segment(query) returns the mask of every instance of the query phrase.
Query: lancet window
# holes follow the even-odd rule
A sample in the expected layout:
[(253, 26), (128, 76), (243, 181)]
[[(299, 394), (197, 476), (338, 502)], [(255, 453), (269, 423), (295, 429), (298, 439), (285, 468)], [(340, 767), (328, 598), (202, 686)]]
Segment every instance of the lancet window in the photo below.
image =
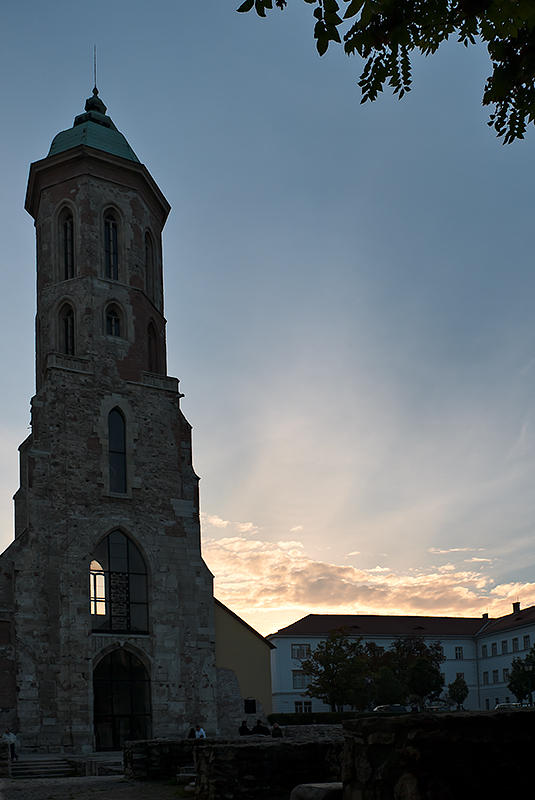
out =
[(74, 277), (75, 272), (74, 253), (74, 225), (72, 213), (66, 208), (61, 214), (59, 218), (60, 261), (60, 275), (63, 280), (68, 280)]
[(111, 336), (120, 337), (122, 333), (121, 315), (118, 307), (114, 303), (106, 308), (106, 333)]
[(146, 292), (151, 301), (154, 301), (155, 278), (154, 271), (154, 249), (152, 239), (148, 231), (145, 235), (145, 272)]
[(159, 366), (158, 351), (156, 330), (154, 325), (151, 321), (148, 326), (147, 335), (148, 359), (148, 372), (159, 373)]
[(63, 353), (69, 355), (74, 355), (75, 351), (75, 324), (73, 307), (66, 302), (62, 307), (59, 316), (59, 350)]
[(114, 212), (108, 211), (104, 218), (104, 244), (105, 266), (105, 274), (107, 278), (114, 280), (118, 280), (118, 223), (117, 218)]
[(122, 494), (126, 493), (127, 487), (126, 450), (126, 425), (124, 417), (121, 411), (116, 407), (108, 414), (108, 444), (109, 466), (109, 492)]

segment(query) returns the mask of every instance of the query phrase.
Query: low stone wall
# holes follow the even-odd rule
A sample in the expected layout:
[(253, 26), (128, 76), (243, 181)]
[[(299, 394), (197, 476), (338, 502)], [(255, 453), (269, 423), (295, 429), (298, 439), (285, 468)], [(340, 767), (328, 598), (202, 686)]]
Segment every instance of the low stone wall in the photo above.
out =
[(0, 778), (5, 778), (10, 777), (11, 773), (10, 764), (11, 766), (9, 742), (4, 741), (0, 740)]
[(203, 800), (254, 800), (261, 798), (288, 797), (291, 791), (298, 783), (329, 782), (340, 780), (343, 743), (342, 737), (332, 740), (316, 738), (305, 741), (285, 739), (266, 739), (262, 741), (252, 741), (250, 737), (244, 737), (244, 741), (222, 744), (210, 742), (196, 751), (197, 777), (196, 795)]
[(418, 715), (349, 721), (343, 724), (346, 740), (343, 763), (344, 800), (459, 800), (463, 798), (508, 798), (521, 795), (531, 796), (535, 782), (530, 773), (535, 743), (535, 710), (471, 714)]
[(126, 742), (123, 749), (124, 767), (126, 777), (138, 779), (150, 779), (173, 778), (184, 767), (189, 767), (195, 763), (194, 751), (205, 744), (208, 740), (185, 739), (175, 740), (156, 740)]

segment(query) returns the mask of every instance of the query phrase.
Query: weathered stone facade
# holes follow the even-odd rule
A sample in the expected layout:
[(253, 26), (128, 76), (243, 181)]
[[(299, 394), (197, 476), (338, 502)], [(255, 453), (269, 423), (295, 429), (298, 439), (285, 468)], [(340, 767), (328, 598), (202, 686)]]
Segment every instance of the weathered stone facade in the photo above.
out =
[[(190, 426), (181, 412), (177, 379), (167, 376), (161, 247), (161, 233), (170, 207), (145, 167), (128, 155), (118, 155), (108, 145), (99, 150), (99, 124), (114, 139), (103, 107), (89, 102), (88, 112), (77, 125), (97, 134), (93, 139), (81, 138), (75, 124), (68, 146), (31, 165), (26, 207), (35, 220), (37, 245), (36, 394), (32, 400), (32, 432), (20, 448), (20, 488), (15, 497), (15, 540), (0, 558), (0, 724), (17, 729), (24, 749), (75, 752), (118, 746), (138, 732), (160, 737), (184, 735), (191, 723), (201, 723), (208, 732), (217, 731), (215, 656), (212, 577), (201, 556), (197, 477), (192, 466)], [(99, 697), (102, 740), (95, 739), (94, 671), (106, 664)], [(113, 444), (110, 414), (115, 411), (120, 419), (120, 445)], [(131, 688), (118, 698), (114, 693), (123, 678)], [(94, 561), (108, 546), (109, 564)], [(90, 603), (90, 563), (94, 595)], [(132, 622), (143, 617), (148, 606), (148, 622)], [(130, 670), (126, 679), (118, 673), (126, 666)]]

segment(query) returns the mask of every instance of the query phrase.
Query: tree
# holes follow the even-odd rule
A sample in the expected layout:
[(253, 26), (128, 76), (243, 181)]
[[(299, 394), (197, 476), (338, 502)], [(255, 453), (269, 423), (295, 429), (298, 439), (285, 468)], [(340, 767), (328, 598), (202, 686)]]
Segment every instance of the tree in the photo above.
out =
[(535, 644), (530, 650), (524, 659), (518, 658), (513, 658), (510, 676), (508, 684), (509, 689), (519, 702), (522, 702), (526, 697), (531, 699), (531, 694), (535, 689)]
[(438, 668), (428, 659), (424, 657), (419, 657), (409, 666), (407, 677), (407, 687), (409, 691), (409, 697), (413, 697), (419, 704), (423, 704), (428, 698), (433, 699), (439, 695), (443, 689), (444, 681), (443, 677)]
[(363, 647), (360, 639), (356, 640), (350, 638), (344, 630), (330, 632), (328, 639), (318, 645), (309, 658), (302, 661), (302, 671), (312, 679), (306, 691), (307, 696), (317, 697), (330, 706), (334, 712), (338, 706), (348, 704), (363, 708), (369, 701), (369, 692), (366, 679), (366, 664)]
[[(358, 83), (362, 93), (362, 102), (375, 100), (387, 84), (399, 98), (411, 89), (411, 56), (414, 52), (427, 55), (435, 53), (441, 44), (454, 35), (464, 46), (473, 45), (479, 40), (486, 46), (492, 66), (492, 72), (485, 82), (482, 104), (494, 106), (489, 123), (506, 144), (523, 137), (528, 123), (535, 122), (535, 2), (529, 0), (304, 0), (313, 7), (314, 36), (319, 54), (323, 56), (331, 42), (342, 45), (347, 55), (357, 55), (366, 61)], [(237, 10), (246, 13), (254, 8), (259, 16), (266, 17), (266, 10), (273, 10), (273, 0), (245, 0)], [(275, 5), (282, 11), (287, 5), (288, 0), (275, 0)]]
[(463, 676), (457, 676), (455, 680), (448, 685), (448, 693), (451, 700), (457, 705), (457, 709), (460, 709), (469, 692), (469, 689)]

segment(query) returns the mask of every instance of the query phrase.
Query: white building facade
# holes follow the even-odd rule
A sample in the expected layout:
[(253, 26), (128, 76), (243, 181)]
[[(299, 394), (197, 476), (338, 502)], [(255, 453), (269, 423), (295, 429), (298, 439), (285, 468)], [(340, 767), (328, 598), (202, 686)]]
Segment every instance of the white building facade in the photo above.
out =
[(272, 652), (273, 711), (277, 713), (292, 713), (330, 711), (329, 707), (321, 701), (306, 695), (308, 680), (302, 669), (301, 661), (309, 656), (321, 642), (326, 640), (330, 632), (342, 629), (356, 639), (375, 644), (387, 650), (397, 638), (420, 637), (428, 644), (439, 642), (443, 649), (445, 659), (441, 666), (446, 694), (448, 685), (460, 675), (466, 681), (469, 691), (463, 707), (468, 710), (489, 710), (499, 703), (517, 701), (507, 687), (513, 658), (525, 656), (535, 642), (535, 605), (520, 611), (520, 603), (513, 603), (513, 614), (491, 620), (486, 614), (478, 618), (361, 615), (309, 615), (266, 638), (276, 647)]

